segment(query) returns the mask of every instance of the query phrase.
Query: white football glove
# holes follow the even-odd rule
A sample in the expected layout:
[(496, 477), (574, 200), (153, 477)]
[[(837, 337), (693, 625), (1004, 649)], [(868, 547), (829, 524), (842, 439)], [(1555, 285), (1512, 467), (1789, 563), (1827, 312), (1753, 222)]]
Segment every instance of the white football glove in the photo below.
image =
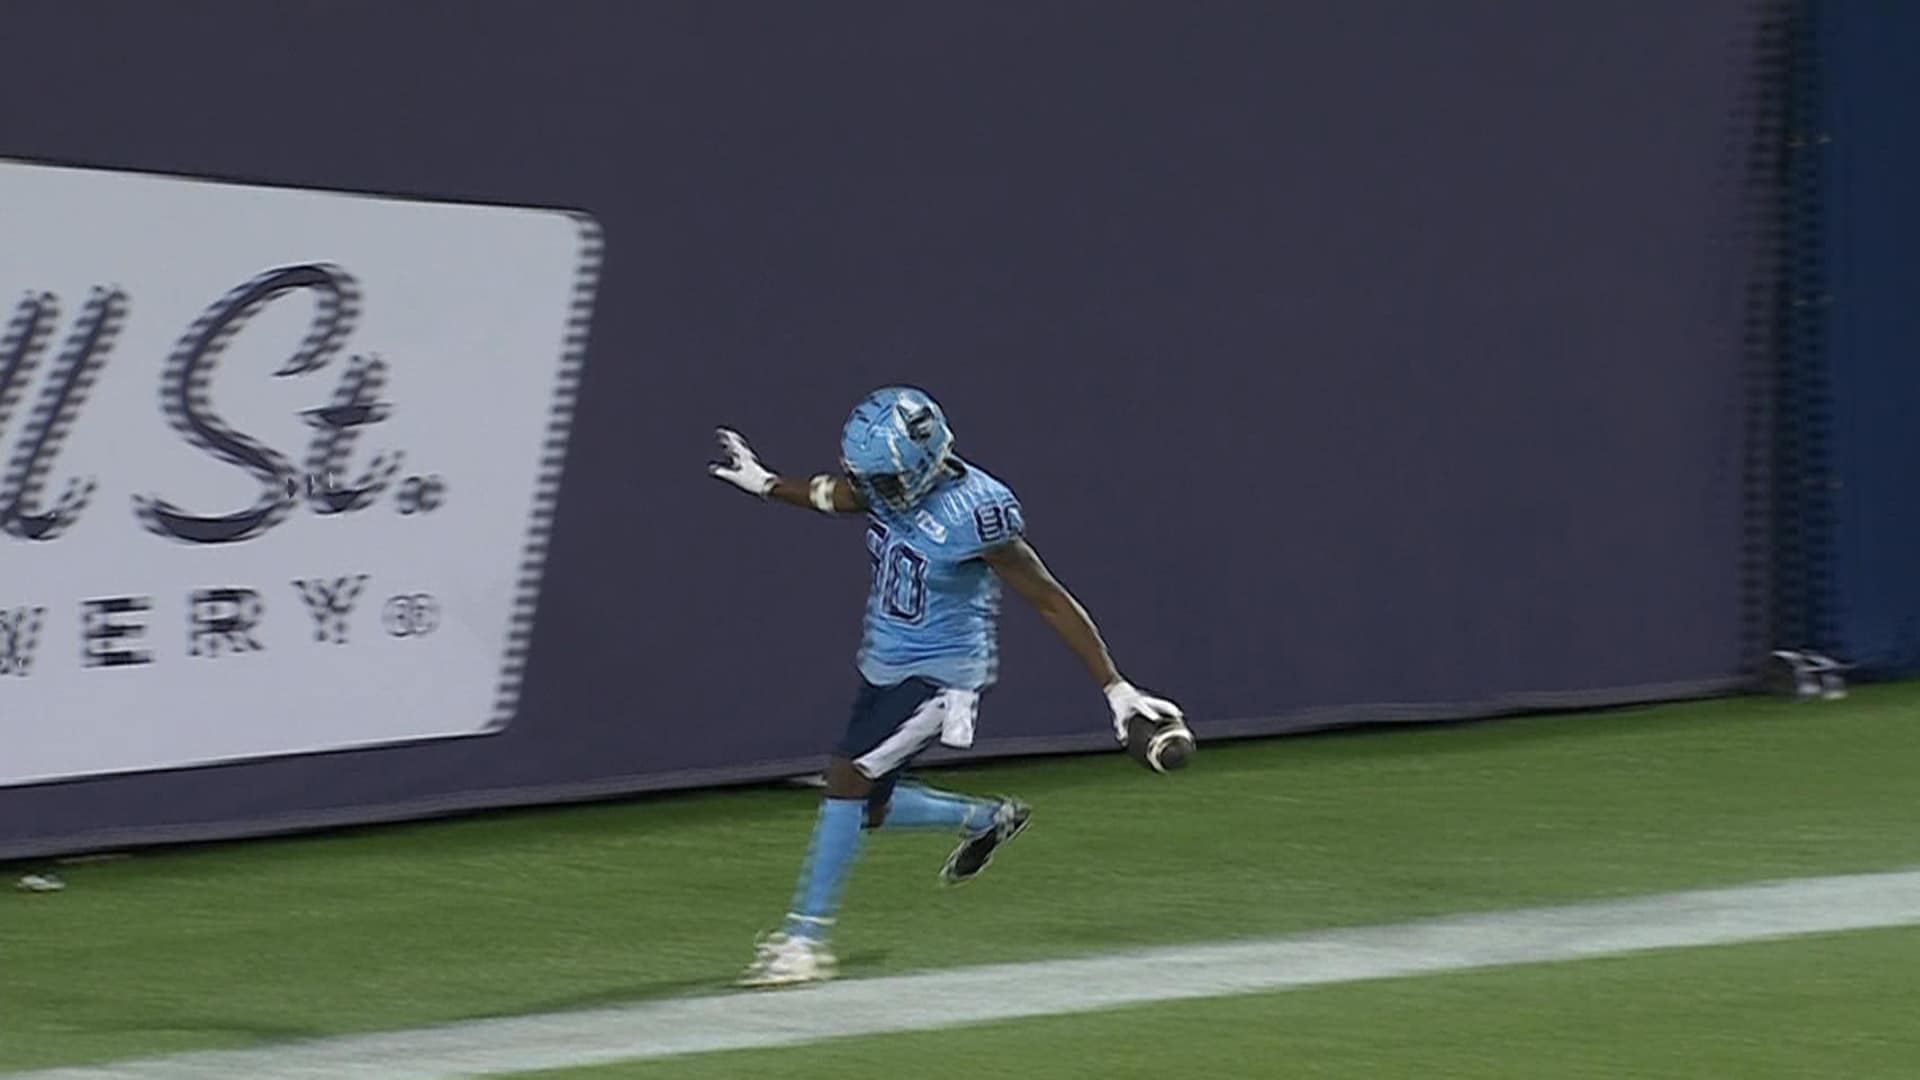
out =
[(775, 483), (775, 474), (763, 466), (741, 435), (729, 429), (721, 428), (716, 432), (724, 460), (709, 465), (709, 471), (712, 476), (732, 484), (747, 492), (765, 498)]
[(1144, 715), (1157, 720), (1183, 720), (1183, 712), (1177, 705), (1170, 701), (1145, 694), (1123, 679), (1119, 679), (1104, 689), (1112, 711), (1113, 724), (1117, 740), (1124, 744), (1128, 737), (1127, 723), (1133, 716)]

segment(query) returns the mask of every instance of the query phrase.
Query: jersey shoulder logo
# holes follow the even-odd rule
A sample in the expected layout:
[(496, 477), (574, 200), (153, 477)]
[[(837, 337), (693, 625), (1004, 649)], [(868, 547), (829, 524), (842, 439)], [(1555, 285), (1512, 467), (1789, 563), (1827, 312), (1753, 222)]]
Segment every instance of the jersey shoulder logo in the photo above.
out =
[(923, 508), (916, 515), (915, 522), (919, 529), (936, 543), (944, 544), (947, 537), (947, 528), (934, 515)]

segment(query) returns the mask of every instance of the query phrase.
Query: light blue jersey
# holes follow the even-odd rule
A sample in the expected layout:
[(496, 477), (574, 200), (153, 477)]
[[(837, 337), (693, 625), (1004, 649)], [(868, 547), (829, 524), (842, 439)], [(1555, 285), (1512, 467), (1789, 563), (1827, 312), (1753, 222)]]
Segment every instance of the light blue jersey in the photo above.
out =
[(1001, 584), (979, 555), (1022, 534), (1024, 523), (1018, 500), (1004, 484), (976, 467), (956, 462), (957, 475), (948, 475), (914, 508), (902, 511), (882, 506), (871, 507), (866, 541), (874, 572), (865, 617), (858, 669), (869, 683), (885, 687), (915, 676), (948, 688), (978, 690), (991, 685), (997, 676), (997, 621)]

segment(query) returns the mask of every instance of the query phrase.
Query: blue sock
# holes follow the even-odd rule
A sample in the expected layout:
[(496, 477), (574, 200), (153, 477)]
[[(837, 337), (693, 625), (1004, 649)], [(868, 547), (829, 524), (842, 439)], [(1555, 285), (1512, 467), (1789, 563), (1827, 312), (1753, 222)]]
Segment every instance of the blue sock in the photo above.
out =
[(998, 802), (936, 790), (915, 784), (902, 784), (894, 792), (882, 827), (886, 829), (911, 829), (942, 828), (971, 834), (982, 831), (992, 823)]
[(825, 938), (839, 903), (841, 888), (860, 847), (866, 800), (829, 798), (823, 800), (816, 822), (786, 925), (787, 935)]

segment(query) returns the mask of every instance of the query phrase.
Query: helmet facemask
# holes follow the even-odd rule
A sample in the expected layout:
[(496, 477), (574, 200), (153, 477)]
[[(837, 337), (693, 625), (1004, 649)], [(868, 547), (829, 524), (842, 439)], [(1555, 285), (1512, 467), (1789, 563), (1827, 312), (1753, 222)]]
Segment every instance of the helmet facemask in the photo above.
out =
[(884, 473), (864, 475), (849, 468), (847, 473), (853, 483), (878, 504), (897, 512), (904, 512), (911, 509), (931, 490), (938, 478), (939, 468), (934, 469), (918, 483), (911, 483), (904, 474)]

